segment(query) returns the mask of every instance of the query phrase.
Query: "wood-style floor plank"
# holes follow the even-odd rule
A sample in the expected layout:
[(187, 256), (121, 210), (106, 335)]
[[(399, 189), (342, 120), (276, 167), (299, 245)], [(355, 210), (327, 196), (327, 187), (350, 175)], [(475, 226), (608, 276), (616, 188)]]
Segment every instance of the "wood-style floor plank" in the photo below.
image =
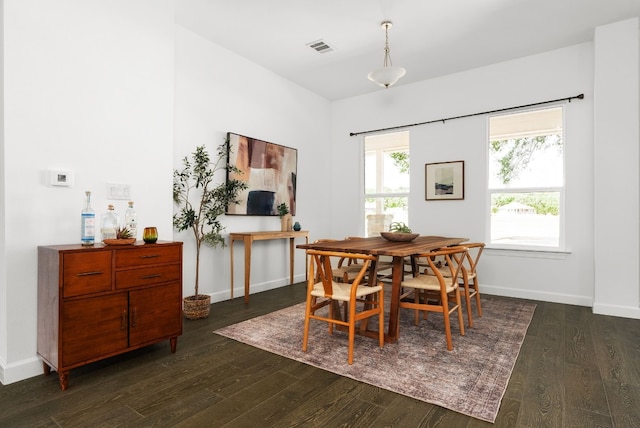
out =
[(62, 427), (85, 426), (152, 427), (292, 427), (296, 426), (315, 427), (339, 426), (394, 427), (609, 427), (640, 426), (640, 321), (592, 314), (591, 308), (539, 302), (516, 363), (495, 424), (485, 422), (263, 351), (212, 333), (218, 328), (283, 308), (305, 300), (305, 283), (251, 295), (250, 305), (244, 305), (242, 297), (212, 305), (208, 320), (184, 320), (184, 335), (179, 338), (177, 352), (171, 355), (168, 343), (162, 343), (73, 370), (68, 391), (60, 391), (56, 374), (41, 376), (0, 387), (0, 427)]

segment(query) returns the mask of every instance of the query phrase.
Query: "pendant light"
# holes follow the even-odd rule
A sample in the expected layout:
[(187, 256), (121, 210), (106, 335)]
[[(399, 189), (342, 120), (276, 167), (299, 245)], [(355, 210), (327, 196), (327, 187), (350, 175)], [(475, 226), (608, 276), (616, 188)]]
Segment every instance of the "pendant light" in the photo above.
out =
[(368, 75), (368, 79), (386, 88), (394, 84), (402, 77), (406, 74), (406, 70), (404, 68), (392, 65), (390, 54), (388, 31), (392, 26), (392, 22), (388, 21), (383, 21), (381, 25), (385, 32), (385, 40), (384, 55), (383, 68), (372, 71)]

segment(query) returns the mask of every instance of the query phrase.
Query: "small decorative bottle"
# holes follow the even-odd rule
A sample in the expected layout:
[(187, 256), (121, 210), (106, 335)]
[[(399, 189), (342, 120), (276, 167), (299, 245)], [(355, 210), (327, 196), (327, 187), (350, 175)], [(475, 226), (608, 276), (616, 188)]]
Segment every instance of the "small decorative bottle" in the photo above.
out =
[(86, 190), (86, 204), (85, 208), (81, 211), (81, 242), (83, 246), (90, 246), (94, 245), (95, 239), (95, 213), (90, 204), (90, 200), (91, 192)]
[(125, 226), (129, 230), (131, 234), (131, 238), (137, 238), (137, 215), (134, 209), (133, 205), (133, 201), (128, 201), (128, 207), (125, 212)]
[(107, 239), (116, 239), (116, 234), (119, 222), (117, 213), (116, 213), (112, 204), (109, 203), (107, 212), (103, 214), (101, 222), (101, 236), (103, 241)]

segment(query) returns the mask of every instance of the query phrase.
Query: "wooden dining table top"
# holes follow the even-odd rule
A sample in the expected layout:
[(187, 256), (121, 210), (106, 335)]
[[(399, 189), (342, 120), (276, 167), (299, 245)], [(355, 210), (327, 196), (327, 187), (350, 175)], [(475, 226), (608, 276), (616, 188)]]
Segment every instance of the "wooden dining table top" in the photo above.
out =
[[(385, 342), (395, 343), (399, 335), (399, 308), (401, 283), (404, 278), (404, 258), (429, 252), (439, 248), (455, 245), (468, 241), (468, 238), (463, 238), (436, 236), (418, 236), (413, 240), (404, 242), (390, 241), (381, 236), (377, 237), (360, 238), (331, 241), (325, 241), (296, 245), (300, 249), (308, 249), (326, 251), (332, 251), (369, 254), (379, 256), (393, 256), (392, 281), (392, 287), (389, 318), (387, 331), (385, 335)], [(374, 264), (373, 269), (374, 277), (377, 270)], [(415, 268), (415, 260), (411, 260), (414, 270)], [(374, 333), (367, 329), (366, 333)]]
[(313, 249), (327, 251), (338, 251), (362, 253), (381, 256), (379, 255), (402, 257), (414, 255), (433, 250), (439, 248), (453, 245), (457, 245), (468, 240), (468, 238), (461, 238), (437, 236), (418, 236), (414, 240), (401, 242), (397, 241), (390, 241), (380, 236), (376, 237), (362, 238), (318, 242), (297, 245), (297, 248), (304, 249)]

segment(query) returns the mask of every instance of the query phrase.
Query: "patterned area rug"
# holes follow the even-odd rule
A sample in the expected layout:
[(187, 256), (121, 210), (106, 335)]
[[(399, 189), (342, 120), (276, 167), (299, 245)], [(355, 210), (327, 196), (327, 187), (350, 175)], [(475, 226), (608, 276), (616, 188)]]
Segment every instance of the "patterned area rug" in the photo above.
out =
[[(483, 318), (474, 317), (474, 328), (465, 328), (466, 336), (460, 336), (456, 320), (452, 321), (453, 351), (447, 351), (441, 314), (430, 313), (428, 319), (415, 326), (413, 322), (413, 310), (401, 309), (399, 342), (379, 348), (375, 339), (356, 336), (353, 365), (347, 365), (347, 332), (335, 331), (333, 336), (329, 335), (326, 323), (312, 320), (307, 353), (301, 351), (304, 316), (304, 303), (220, 329), (216, 333), (276, 354), (338, 374), (489, 422), (494, 422), (522, 343), (535, 309), (535, 304), (484, 296), (482, 302)], [(374, 318), (371, 325), (378, 325)]]

